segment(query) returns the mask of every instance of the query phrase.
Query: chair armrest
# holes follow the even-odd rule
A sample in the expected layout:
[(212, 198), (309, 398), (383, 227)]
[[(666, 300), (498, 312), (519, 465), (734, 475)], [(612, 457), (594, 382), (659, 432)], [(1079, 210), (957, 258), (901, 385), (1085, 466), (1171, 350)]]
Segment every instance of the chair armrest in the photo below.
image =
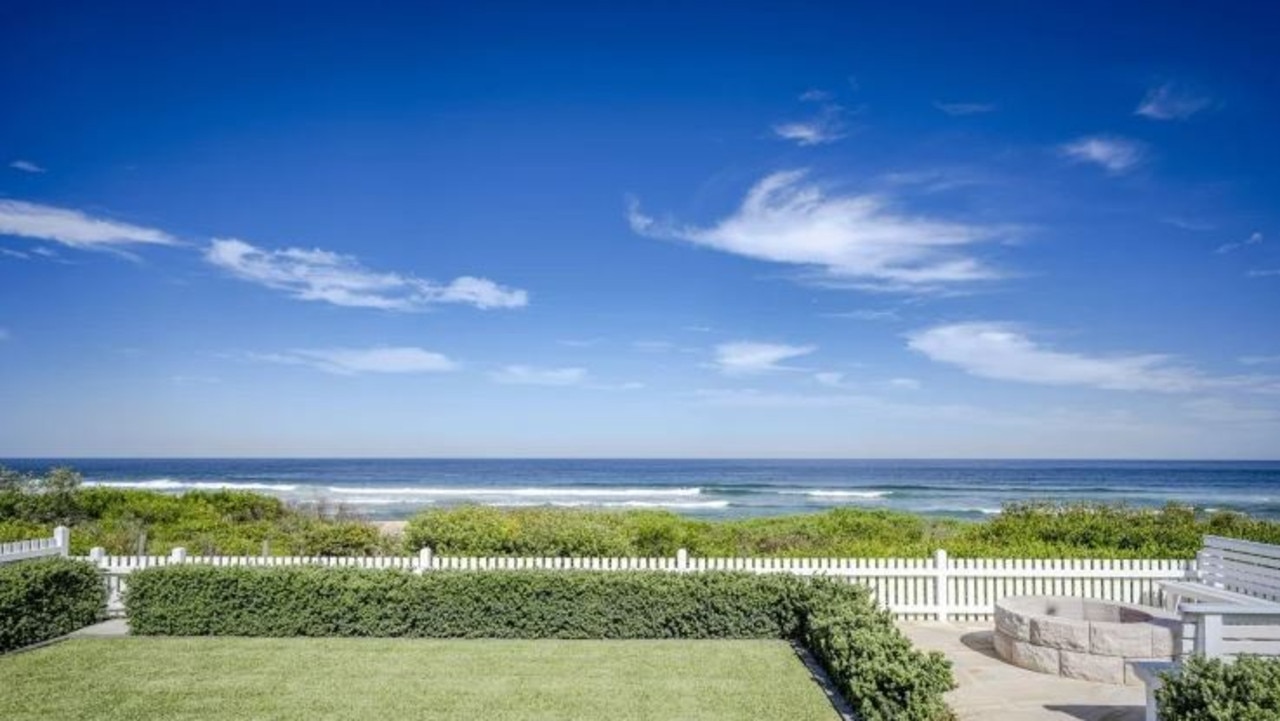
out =
[(1230, 616), (1239, 615), (1280, 616), (1280, 604), (1258, 605), (1241, 605), (1226, 603), (1183, 603), (1178, 606), (1181, 613), (1196, 615), (1226, 615)]

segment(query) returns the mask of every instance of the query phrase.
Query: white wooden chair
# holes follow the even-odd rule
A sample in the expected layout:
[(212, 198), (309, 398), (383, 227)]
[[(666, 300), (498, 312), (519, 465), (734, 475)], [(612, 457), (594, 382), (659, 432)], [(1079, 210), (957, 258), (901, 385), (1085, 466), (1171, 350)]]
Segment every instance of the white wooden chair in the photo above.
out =
[[(1174, 600), (1182, 617), (1182, 641), (1179, 648), (1180, 656), (1193, 654), (1214, 658), (1233, 658), (1241, 654), (1280, 656), (1280, 546), (1206, 535), (1197, 563), (1197, 578), (1190, 581), (1161, 582), (1166, 598)], [(1135, 662), (1134, 671), (1147, 686), (1146, 721), (1159, 721), (1154, 692), (1163, 684), (1164, 674), (1177, 673), (1178, 662)]]

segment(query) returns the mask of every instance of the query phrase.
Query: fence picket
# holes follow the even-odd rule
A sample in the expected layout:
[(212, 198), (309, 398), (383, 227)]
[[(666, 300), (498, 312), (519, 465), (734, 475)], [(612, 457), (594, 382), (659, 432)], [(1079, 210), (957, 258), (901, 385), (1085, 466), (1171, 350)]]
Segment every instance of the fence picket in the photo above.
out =
[[(119, 615), (123, 610), (122, 597), (130, 573), (141, 569), (185, 563), (218, 566), (314, 566), (412, 570), (416, 572), (538, 569), (613, 572), (640, 570), (675, 572), (728, 571), (828, 576), (867, 587), (875, 599), (901, 619), (990, 620), (996, 600), (1011, 595), (1071, 595), (1150, 605), (1163, 603), (1159, 581), (1195, 578), (1196, 561), (1143, 559), (1133, 560), (1069, 559), (951, 559), (942, 551), (927, 559), (792, 558), (690, 557), (683, 550), (674, 557), (651, 558), (479, 557), (437, 556), (428, 549), (410, 557), (193, 556), (178, 548), (168, 555), (134, 556), (110, 556), (95, 548), (84, 558), (102, 569), (108, 589), (108, 613)], [(63, 534), (50, 539), (0, 544), (0, 562), (63, 553), (69, 548), (69, 539)]]

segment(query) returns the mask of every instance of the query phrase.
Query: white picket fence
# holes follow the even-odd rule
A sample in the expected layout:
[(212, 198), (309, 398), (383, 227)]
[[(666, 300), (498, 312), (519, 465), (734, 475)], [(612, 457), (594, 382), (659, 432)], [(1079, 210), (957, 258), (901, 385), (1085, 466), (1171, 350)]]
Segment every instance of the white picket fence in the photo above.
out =
[(108, 612), (123, 613), (122, 595), (130, 573), (145, 568), (185, 563), (224, 566), (293, 566), (306, 565), (407, 570), (418, 572), (445, 570), (558, 570), (699, 572), (716, 570), (831, 576), (870, 587), (881, 604), (903, 620), (980, 621), (991, 619), (995, 600), (1013, 595), (1049, 595), (1080, 596), (1133, 604), (1164, 605), (1158, 581), (1194, 578), (1196, 563), (1188, 560), (1108, 560), (950, 559), (944, 551), (937, 551), (931, 558), (881, 559), (837, 558), (692, 558), (682, 549), (675, 557), (651, 558), (464, 557), (435, 556), (428, 548), (408, 557), (348, 557), (190, 556), (180, 547), (167, 556), (109, 556), (95, 547), (88, 558), (104, 571), (110, 593)]
[(0, 564), (16, 561), (51, 556), (68, 556), (70, 551), (70, 530), (66, 527), (60, 526), (55, 529), (52, 537), (4, 543), (0, 543)]

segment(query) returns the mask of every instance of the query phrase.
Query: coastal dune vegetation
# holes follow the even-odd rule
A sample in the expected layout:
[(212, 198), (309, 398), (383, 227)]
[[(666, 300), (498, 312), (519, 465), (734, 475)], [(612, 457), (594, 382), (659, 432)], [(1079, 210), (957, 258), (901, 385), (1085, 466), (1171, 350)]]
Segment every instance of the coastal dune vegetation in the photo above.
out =
[(338, 506), (295, 506), (273, 496), (245, 491), (190, 491), (180, 495), (144, 490), (84, 486), (73, 469), (53, 469), (43, 474), (26, 474), (0, 469), (0, 541), (47, 536), (57, 524), (72, 527), (72, 553), (81, 556), (97, 545), (111, 554), (165, 554), (178, 545), (197, 555), (402, 555), (430, 546), (437, 554), (480, 556), (591, 556), (670, 557), (682, 548), (694, 556), (865, 557), (924, 557), (942, 548), (955, 557), (1032, 558), (1193, 558), (1205, 533), (1280, 544), (1280, 523), (1227, 511), (1204, 512), (1178, 503), (1154, 509), (1119, 505), (1031, 503), (1009, 505), (988, 519), (975, 521), (865, 508), (843, 507), (816, 513), (745, 519), (706, 520), (658, 510), (614, 511), (541, 507), (509, 509), (475, 505), (432, 508), (413, 516), (398, 535), (385, 533), (373, 523)]

